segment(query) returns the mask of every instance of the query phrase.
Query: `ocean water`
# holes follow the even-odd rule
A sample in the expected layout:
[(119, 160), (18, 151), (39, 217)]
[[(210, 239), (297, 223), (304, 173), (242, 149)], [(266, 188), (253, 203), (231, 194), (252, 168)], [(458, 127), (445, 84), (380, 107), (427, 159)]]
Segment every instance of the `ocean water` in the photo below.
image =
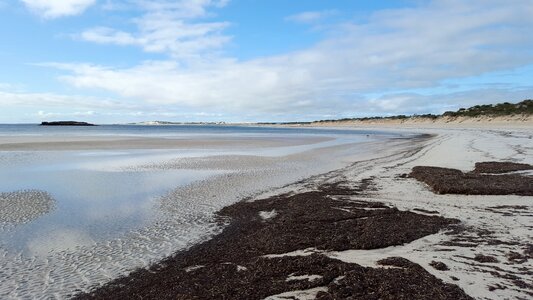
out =
[(391, 133), (385, 131), (367, 130), (342, 130), (326, 128), (295, 128), (256, 126), (209, 125), (170, 125), (158, 126), (136, 125), (105, 125), (81, 127), (77, 126), (40, 126), (37, 124), (0, 124), (0, 136), (77, 136), (81, 135), (102, 136), (152, 136), (177, 137), (207, 135), (229, 135), (233, 134), (244, 135), (271, 135), (275, 134), (290, 135), (300, 135), (304, 134), (319, 135), (323, 134), (348, 135), (363, 135), (370, 134), (391, 135)]
[[(159, 126), (111, 125), (91, 127), (46, 127), (29, 125), (0, 125), (0, 145), (15, 138), (28, 143), (37, 137), (66, 141), (78, 137), (127, 138), (154, 138), (207, 141), (211, 140), (228, 141), (228, 143), (170, 149), (133, 149), (129, 148), (58, 150), (38, 151), (24, 148), (0, 152), (0, 298), (64, 298), (78, 290), (85, 290), (155, 261), (205, 239), (222, 229), (213, 221), (213, 214), (219, 209), (255, 192), (267, 190), (340, 165), (342, 158), (361, 152), (369, 151), (372, 144), (386, 141), (399, 135), (379, 131), (194, 125)], [(247, 147), (232, 147), (231, 141), (242, 140)], [(274, 145), (267, 147), (263, 146), (274, 140)]]

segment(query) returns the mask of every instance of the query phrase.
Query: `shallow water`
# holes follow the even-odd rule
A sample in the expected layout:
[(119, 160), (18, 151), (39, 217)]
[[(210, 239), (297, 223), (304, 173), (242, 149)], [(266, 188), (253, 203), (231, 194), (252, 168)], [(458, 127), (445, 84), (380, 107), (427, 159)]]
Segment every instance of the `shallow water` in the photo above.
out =
[(183, 137), (192, 138), (205, 135), (212, 136), (234, 135), (245, 136), (274, 136), (279, 135), (283, 136), (290, 135), (296, 136), (304, 134), (319, 135), (357, 135), (370, 134), (391, 135), (391, 132), (371, 130), (339, 130), (327, 128), (294, 128), (272, 127), (239, 126), (221, 125), (176, 125), (154, 126), (132, 125), (107, 125), (83, 127), (69, 126), (40, 126), (36, 124), (0, 124), (0, 136), (78, 136), (82, 135), (99, 136), (131, 136), (154, 137), (161, 136), (183, 138)]
[[(20, 224), (13, 222), (7, 229), (0, 233), (0, 245), (10, 251), (23, 252), (24, 254), (44, 256), (51, 251), (59, 251), (80, 246), (93, 244), (98, 241), (114, 238), (132, 230), (140, 228), (156, 219), (158, 212), (156, 204), (157, 197), (177, 187), (215, 175), (225, 173), (218, 170), (187, 170), (182, 169), (160, 170), (118, 171), (110, 169), (97, 169), (89, 162), (81, 160), (78, 153), (59, 154), (55, 153), (47, 153), (40, 158), (53, 161), (30, 165), (23, 163), (13, 165), (8, 169), (0, 168), (0, 192), (8, 192), (24, 190), (46, 191), (54, 201), (53, 210), (34, 220)], [(29, 210), (33, 207), (18, 206), (19, 211)], [(59, 156), (66, 162), (55, 162)], [(90, 156), (94, 158), (101, 156)]]
[[(101, 284), (198, 242), (221, 230), (213, 221), (213, 214), (219, 209), (253, 193), (279, 186), (341, 165), (342, 158), (373, 150), (364, 148), (377, 141), (384, 141), (393, 135), (379, 132), (344, 130), (280, 129), (220, 126), (108, 126), (73, 128), (58, 127), (48, 128), (31, 125), (0, 125), (0, 142), (15, 137), (31, 141), (35, 137), (49, 136), (67, 141), (75, 137), (98, 136), (118, 137), (129, 136), (158, 137), (178, 139), (197, 139), (244, 140), (246, 146), (234, 149), (231, 143), (172, 149), (123, 149), (119, 147), (103, 150), (0, 151), (0, 200), (16, 211), (19, 218), (1, 217), (10, 210), (0, 211), (0, 298), (33, 298), (37, 296), (63, 298), (77, 290), (86, 290), (96, 284)], [(267, 147), (263, 146), (275, 139), (277, 143)], [(297, 143), (291, 143), (295, 138), (302, 139)]]

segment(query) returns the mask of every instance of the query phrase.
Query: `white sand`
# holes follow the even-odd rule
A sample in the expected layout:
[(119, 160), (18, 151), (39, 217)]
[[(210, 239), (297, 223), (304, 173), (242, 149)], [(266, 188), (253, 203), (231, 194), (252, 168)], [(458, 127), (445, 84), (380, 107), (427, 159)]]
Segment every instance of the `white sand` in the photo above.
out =
[(279, 214), (275, 211), (277, 210), (273, 210), (269, 211), (261, 211), (260, 210), (259, 215), (263, 220), (267, 220), (275, 217)]
[[(398, 161), (392, 169), (382, 166), (356, 176), (366, 177), (379, 174), (378, 186), (380, 191), (372, 198), (392, 204), (400, 209), (409, 210), (415, 208), (439, 211), (442, 216), (459, 219), (470, 229), (461, 235), (467, 238), (472, 237), (476, 239), (477, 247), (451, 247), (437, 245), (453, 237), (442, 233), (424, 238), (408, 245), (373, 251), (346, 253), (342, 256), (348, 260), (358, 257), (368, 257), (369, 261), (391, 256), (403, 256), (423, 266), (431, 273), (445, 281), (457, 284), (469, 294), (479, 299), (484, 298), (494, 299), (528, 297), (525, 290), (519, 288), (509, 280), (495, 276), (487, 271), (496, 271), (502, 275), (514, 275), (529, 283), (533, 282), (533, 277), (524, 271), (533, 269), (533, 260), (520, 264), (511, 264), (505, 255), (512, 251), (522, 252), (525, 245), (532, 242), (533, 236), (533, 198), (521, 196), (480, 196), (436, 195), (428, 190), (426, 186), (414, 180), (397, 180), (395, 176), (409, 171), (415, 165), (428, 165), (455, 168), (468, 171), (473, 169), (475, 162), (494, 160), (505, 160), (533, 164), (533, 130), (498, 131), (494, 130), (433, 130), (440, 135), (427, 145), (425, 149), (410, 158)], [(496, 256), (500, 263), (478, 263), (470, 259), (477, 254)], [(529, 208), (522, 211), (515, 210), (511, 215), (505, 215), (506, 209), (489, 209), (500, 205), (523, 205)], [(450, 271), (438, 271), (427, 265), (433, 260), (442, 261), (450, 267)], [(520, 245), (489, 245), (491, 240), (499, 240)], [(506, 287), (506, 289), (488, 290), (489, 285)], [(481, 236), (477, 233), (483, 230), (491, 231), (487, 235)], [(461, 279), (457, 281), (451, 280), (450, 275)], [(444, 248), (454, 251), (438, 251)]]
[[(342, 173), (350, 180), (356, 181), (373, 176), (379, 190), (367, 197), (347, 197), (355, 200), (378, 201), (395, 206), (402, 210), (411, 210), (415, 208), (439, 212), (441, 216), (460, 219), (468, 230), (458, 235), (466, 239), (473, 239), (475, 246), (469, 247), (447, 246), (439, 245), (455, 237), (443, 232), (420, 239), (405, 245), (374, 250), (353, 250), (326, 253), (330, 257), (370, 267), (378, 267), (375, 261), (392, 256), (400, 256), (419, 264), (432, 274), (447, 282), (459, 285), (468, 294), (478, 299), (527, 299), (531, 297), (531, 290), (519, 288), (510, 280), (501, 276), (516, 276), (530, 285), (533, 281), (533, 277), (530, 272), (533, 268), (533, 260), (522, 263), (513, 263), (505, 256), (511, 251), (522, 252), (526, 245), (533, 243), (533, 197), (519, 196), (483, 196), (437, 195), (428, 190), (427, 186), (413, 179), (398, 178), (399, 174), (409, 173), (412, 167), (422, 165), (456, 168), (465, 171), (473, 170), (475, 162), (486, 161), (509, 161), (533, 164), (533, 128), (518, 128), (502, 130), (490, 129), (440, 129), (434, 128), (416, 129), (410, 128), (404, 130), (436, 134), (435, 138), (427, 142), (421, 150), (392, 157), (361, 162), (347, 169)], [(489, 255), (497, 258), (498, 263), (480, 263), (471, 259), (477, 254)], [(451, 270), (439, 271), (428, 265), (432, 260), (444, 262)], [(308, 255), (316, 251), (312, 249), (303, 249), (286, 255)], [(527, 209), (493, 208), (502, 205), (512, 206), (517, 205), (525, 206)], [(504, 288), (489, 291), (489, 286)], [(451, 276), (458, 277), (458, 281), (451, 280)], [(380, 129), (394, 129), (380, 126)]]
[(292, 281), (312, 281), (317, 280), (323, 278), (323, 276), (319, 275), (290, 275), (290, 276), (286, 278), (286, 280), (287, 282)]
[(310, 300), (315, 299), (317, 294), (322, 291), (326, 292), (328, 290), (327, 287), (319, 287), (310, 289), (304, 290), (302, 290), (292, 291), (266, 297), (265, 300), (284, 300), (289, 299)]
[(520, 128), (525, 129), (533, 127), (533, 115), (510, 115), (508, 116), (489, 116), (467, 117), (441, 117), (434, 119), (419, 117), (413, 117), (405, 119), (379, 119), (357, 120), (335, 121), (317, 122), (309, 124), (300, 124), (284, 125), (282, 126), (299, 127), (359, 127), (376, 127), (403, 128), (434, 128), (438, 129), (445, 128), (475, 128), (484, 129), (488, 127), (497, 128)]

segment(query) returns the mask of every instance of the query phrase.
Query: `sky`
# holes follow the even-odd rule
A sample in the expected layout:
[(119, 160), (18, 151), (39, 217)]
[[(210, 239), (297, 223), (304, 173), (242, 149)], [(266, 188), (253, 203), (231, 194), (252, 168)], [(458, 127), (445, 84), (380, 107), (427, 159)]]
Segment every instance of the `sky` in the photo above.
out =
[(514, 102), (533, 97), (533, 0), (390, 0), (386, 1), (320, 0), (175, 0), (0, 0), (0, 123), (32, 123), (55, 120), (77, 120), (98, 123), (122, 123), (157, 120), (183, 122), (253, 122), (298, 121), (404, 114), (439, 113), (479, 104)]

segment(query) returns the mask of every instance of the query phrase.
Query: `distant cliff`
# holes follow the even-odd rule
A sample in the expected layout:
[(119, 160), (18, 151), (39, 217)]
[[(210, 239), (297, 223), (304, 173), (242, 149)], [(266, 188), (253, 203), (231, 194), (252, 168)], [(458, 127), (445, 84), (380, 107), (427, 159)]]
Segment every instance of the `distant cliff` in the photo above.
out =
[(55, 121), (51, 122), (43, 122), (42, 121), (41, 126), (96, 126), (96, 125), (85, 122), (71, 121)]

